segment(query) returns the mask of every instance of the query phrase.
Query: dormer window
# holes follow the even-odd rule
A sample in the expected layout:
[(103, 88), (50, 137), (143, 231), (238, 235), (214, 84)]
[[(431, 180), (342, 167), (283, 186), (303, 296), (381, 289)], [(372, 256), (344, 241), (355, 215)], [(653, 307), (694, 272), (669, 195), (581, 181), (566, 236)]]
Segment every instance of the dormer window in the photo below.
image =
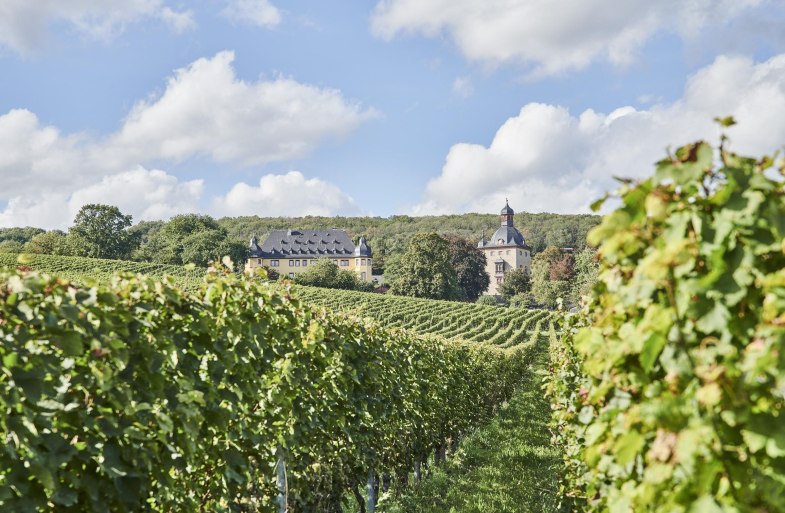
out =
[(500, 238), (500, 239), (497, 240), (497, 242), (498, 244), (503, 245), (505, 241), (503, 241), (505, 240)]

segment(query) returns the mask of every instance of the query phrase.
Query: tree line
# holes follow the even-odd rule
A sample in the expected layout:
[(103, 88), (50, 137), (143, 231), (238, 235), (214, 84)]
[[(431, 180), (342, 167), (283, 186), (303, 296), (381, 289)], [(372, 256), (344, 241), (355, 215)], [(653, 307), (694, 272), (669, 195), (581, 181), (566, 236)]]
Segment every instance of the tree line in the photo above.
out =
[[(214, 219), (208, 215), (189, 214), (177, 215), (166, 221), (143, 221), (134, 225), (131, 218), (112, 205), (90, 204), (82, 207), (67, 232), (29, 227), (0, 229), (0, 252), (44, 254), (127, 260), (174, 265), (192, 263), (203, 267), (227, 255), (241, 268), (247, 257), (247, 239), (251, 234), (263, 238), (274, 228), (321, 229), (334, 226), (345, 230), (353, 237), (366, 234), (374, 251), (374, 273), (383, 273), (392, 294), (439, 299), (476, 301), (487, 288), (490, 278), (485, 271), (485, 258), (475, 245), (483, 230), (495, 226), (498, 216), (475, 214), (417, 217), (402, 216), (345, 218), (341, 217), (267, 218), (254, 217)], [(581, 288), (592, 282), (592, 251), (586, 252), (585, 233), (599, 222), (599, 216), (520, 213), (515, 217), (535, 255), (531, 276), (516, 269), (507, 273), (501, 292), (504, 299), (514, 305), (555, 307), (559, 298), (571, 304), (577, 304)], [(296, 278), (300, 284), (342, 289), (371, 290), (372, 286), (360, 280), (352, 272), (340, 270), (326, 259)], [(269, 278), (278, 278), (271, 270)]]

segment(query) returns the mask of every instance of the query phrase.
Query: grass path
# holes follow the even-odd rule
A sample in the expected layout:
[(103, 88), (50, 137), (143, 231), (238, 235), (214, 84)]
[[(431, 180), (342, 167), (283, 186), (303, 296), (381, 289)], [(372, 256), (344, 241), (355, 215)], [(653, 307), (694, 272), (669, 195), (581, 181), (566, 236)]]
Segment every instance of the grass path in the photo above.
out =
[(523, 384), (507, 405), (491, 423), (466, 438), (455, 455), (445, 467), (433, 469), (432, 474), (419, 485), (379, 510), (388, 513), (516, 513), (570, 511), (568, 507), (560, 510), (557, 492), (561, 459), (559, 448), (551, 446), (548, 426), (550, 407), (541, 390), (541, 379), (535, 370), (544, 368), (547, 362), (547, 343), (543, 339), (537, 349), (538, 353), (533, 367), (525, 378)]

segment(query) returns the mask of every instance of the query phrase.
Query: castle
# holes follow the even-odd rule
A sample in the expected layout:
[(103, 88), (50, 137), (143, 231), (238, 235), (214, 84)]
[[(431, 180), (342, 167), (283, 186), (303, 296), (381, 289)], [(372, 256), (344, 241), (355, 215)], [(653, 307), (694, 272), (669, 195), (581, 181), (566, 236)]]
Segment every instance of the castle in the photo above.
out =
[(483, 236), (478, 244), (478, 248), (486, 255), (486, 271), (491, 278), (489, 286), (485, 293), (489, 295), (499, 295), (498, 287), (503, 282), (505, 273), (512, 269), (524, 268), (527, 272), (531, 272), (531, 249), (526, 243), (522, 234), (515, 228), (513, 218), (514, 212), (507, 202), (500, 215), (501, 224), (489, 241)]
[(251, 273), (259, 267), (267, 267), (277, 271), (280, 275), (292, 278), (305, 271), (319, 258), (329, 258), (341, 269), (353, 271), (363, 280), (370, 282), (372, 278), (372, 252), (364, 237), (360, 237), (357, 247), (353, 244), (345, 231), (336, 229), (329, 230), (273, 230), (261, 246), (254, 235), (250, 240), (249, 255), (245, 271)]

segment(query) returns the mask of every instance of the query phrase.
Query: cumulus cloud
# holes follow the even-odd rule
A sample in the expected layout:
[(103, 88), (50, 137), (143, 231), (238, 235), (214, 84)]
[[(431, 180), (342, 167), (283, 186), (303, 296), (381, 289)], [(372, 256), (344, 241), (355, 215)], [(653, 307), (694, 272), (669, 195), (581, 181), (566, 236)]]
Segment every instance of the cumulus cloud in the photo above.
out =
[(785, 53), (760, 64), (746, 58), (722, 56), (689, 78), (682, 98), (672, 103), (658, 103), (643, 111), (624, 106), (606, 114), (588, 110), (576, 116), (561, 106), (534, 103), (525, 105), (517, 115), (509, 119), (499, 128), (490, 146), (463, 143), (454, 145), (449, 151), (440, 175), (428, 183), (423, 199), (412, 211), (417, 214), (494, 211), (506, 196), (518, 210), (568, 213), (587, 212), (590, 203), (615, 186), (612, 176), (641, 177), (651, 174), (655, 162), (664, 156), (667, 147), (706, 138), (716, 142), (719, 131), (712, 118), (732, 114), (740, 124), (730, 129), (732, 149), (744, 153), (757, 154), (774, 151), (785, 145), (785, 68)]
[(178, 31), (188, 28), (193, 22), (192, 16), (187, 12), (181, 13), (165, 6), (161, 0), (4, 0), (0, 5), (0, 46), (4, 46), (19, 53), (25, 54), (39, 49), (46, 40), (51, 26), (58, 24), (64, 24), (89, 37), (99, 39), (108, 39), (123, 31), (127, 25), (148, 18), (159, 18)]
[(326, 138), (345, 135), (372, 116), (373, 112), (346, 101), (338, 90), (324, 89), (300, 83), (288, 78), (279, 78), (248, 83), (237, 78), (231, 65), (234, 59), (234, 52), (221, 52), (211, 59), (203, 58), (180, 70), (170, 79), (162, 96), (154, 101), (142, 101), (133, 108), (120, 131), (109, 141), (113, 155), (125, 158), (163, 158), (179, 160), (193, 155), (206, 154), (219, 161), (234, 161), (246, 165), (258, 165), (273, 161), (302, 157)]
[(203, 191), (203, 180), (194, 180), (183, 182), (161, 170), (149, 170), (139, 167), (129, 171), (106, 177), (96, 182), (71, 192), (49, 191), (39, 195), (20, 195), (11, 199), (4, 210), (0, 211), (0, 227), (13, 226), (33, 226), (63, 229), (67, 228), (83, 205), (92, 203), (114, 204), (124, 213), (133, 215), (134, 221), (164, 219), (180, 213), (193, 212), (198, 210), (198, 203)]
[(759, 4), (762, 0), (620, 0), (610, 2), (606, 0), (485, 0), (481, 2), (470, 0), (380, 0), (372, 17), (372, 30), (378, 36), (389, 39), (400, 33), (412, 33), (432, 37), (447, 34), (468, 59), (493, 64), (515, 61), (535, 65), (535, 74), (551, 74), (567, 70), (584, 68), (597, 59), (603, 59), (615, 64), (627, 64), (647, 40), (660, 30), (675, 30), (687, 37), (694, 35), (708, 24), (723, 24), (747, 8)]
[(323, 216), (346, 215), (357, 215), (361, 212), (355, 201), (336, 186), (317, 178), (308, 179), (299, 171), (291, 171), (283, 175), (269, 174), (261, 177), (258, 186), (241, 183), (234, 185), (226, 195), (214, 199), (212, 206), (215, 215), (224, 216), (242, 216), (249, 215), (272, 216), (293, 216), (312, 215)]
[(227, 4), (221, 13), (225, 17), (234, 22), (251, 24), (266, 28), (273, 27), (279, 24), (281, 20), (281, 13), (276, 7), (267, 0), (227, 0)]
[(81, 171), (90, 167), (87, 163), (89, 159), (86, 138), (79, 134), (63, 135), (56, 127), (42, 125), (35, 114), (25, 109), (15, 109), (0, 117), (0, 195), (0, 202), (21, 193), (30, 193), (49, 189), (56, 190), (71, 183)]
[[(345, 135), (374, 113), (344, 99), (339, 91), (315, 87), (287, 78), (246, 82), (237, 78), (231, 65), (234, 55), (228, 51), (209, 59), (201, 59), (175, 73), (160, 96), (140, 102), (133, 108), (116, 133), (98, 139), (81, 133), (68, 134), (42, 122), (34, 113), (24, 109), (16, 109), (0, 116), (0, 207), (0, 225), (33, 223), (43, 227), (60, 227), (71, 222), (73, 208), (90, 201), (113, 202), (139, 219), (166, 217), (185, 208), (196, 209), (195, 199), (201, 195), (201, 182), (176, 183), (176, 178), (159, 171), (140, 171), (139, 166), (153, 167), (204, 155), (217, 161), (243, 165), (257, 165), (304, 156), (327, 138)], [(325, 197), (309, 196), (308, 201), (324, 211), (349, 211), (353, 202), (335, 188), (321, 181), (303, 180), (303, 191), (321, 190)], [(155, 189), (171, 199), (154, 198)]]

